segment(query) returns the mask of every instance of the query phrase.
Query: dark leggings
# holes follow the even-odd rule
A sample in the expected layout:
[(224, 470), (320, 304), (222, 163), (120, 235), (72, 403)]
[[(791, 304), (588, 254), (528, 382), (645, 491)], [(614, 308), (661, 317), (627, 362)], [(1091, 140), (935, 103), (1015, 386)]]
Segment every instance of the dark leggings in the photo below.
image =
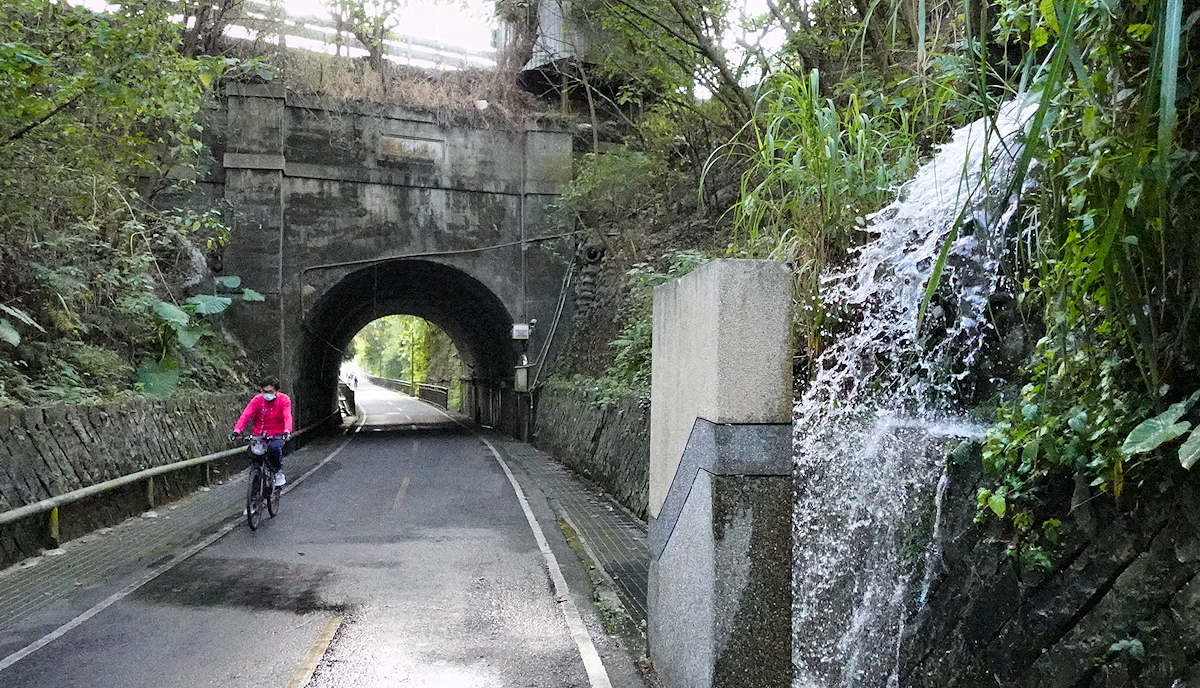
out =
[[(266, 459), (268, 467), (275, 471), (280, 471), (282, 467), (283, 450), (286, 442), (282, 439), (270, 440), (267, 444), (267, 452), (261, 457)], [(250, 452), (249, 453), (252, 463), (257, 463), (260, 457)]]

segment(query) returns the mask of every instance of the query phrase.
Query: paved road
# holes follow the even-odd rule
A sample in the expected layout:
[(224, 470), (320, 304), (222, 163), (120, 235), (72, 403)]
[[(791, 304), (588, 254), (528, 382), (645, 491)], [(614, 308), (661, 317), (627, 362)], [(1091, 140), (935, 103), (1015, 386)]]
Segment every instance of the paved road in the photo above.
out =
[[(557, 598), (542, 552), (507, 475), (485, 445), (435, 408), (365, 384), (357, 398), (367, 417), (339, 454), (284, 497), (282, 514), (253, 532), (242, 526), (0, 673), (0, 685), (37, 687), (104, 686), (169, 688), (175, 686), (395, 686), (483, 688), (517, 686), (557, 688), (594, 685), (581, 658), (591, 638), (615, 687), (642, 685), (629, 659), (602, 630), (591, 608), (587, 575), (566, 545), (541, 494), (530, 490), (530, 505), (572, 592)], [(580, 612), (588, 633), (572, 635), (563, 609), (573, 607)]]

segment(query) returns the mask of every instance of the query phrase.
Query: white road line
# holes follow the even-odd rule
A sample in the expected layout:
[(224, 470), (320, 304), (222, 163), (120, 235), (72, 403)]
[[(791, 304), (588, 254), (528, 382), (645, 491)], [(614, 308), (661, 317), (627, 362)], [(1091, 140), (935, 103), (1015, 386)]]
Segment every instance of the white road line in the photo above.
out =
[(184, 550), (174, 562), (158, 570), (152, 570), (141, 577), (73, 619), (29, 645), (9, 655), (0, 661), (0, 671), (4, 670), (45, 646), (51, 643), (85, 622), (108, 607), (127, 596), (180, 562), (190, 557), (215, 542), (236, 527), (238, 521), (234, 521), (223, 526), (216, 532), (195, 545)]
[[(172, 561), (158, 569), (151, 569), (117, 592), (103, 600), (76, 617), (29, 645), (8, 655), (0, 661), (0, 673), (36, 651), (48, 645), (167, 571), (211, 545), (234, 529), (242, 521), (239, 515), (200, 542), (179, 552)], [(283, 492), (289, 491), (338, 454), (348, 445), (365, 421), (365, 415), (348, 438), (315, 467), (290, 484)]]
[(399, 510), (404, 498), (410, 483), (410, 477), (406, 476), (403, 480), (393, 502), (392, 509), (395, 510)]
[(328, 455), (320, 462), (297, 479), (282, 489), (280, 494), (286, 494), (291, 491), (294, 487), (317, 471), (338, 455), (349, 443), (353, 434), (357, 434), (365, 424), (368, 415), (364, 412), (362, 417), (351, 433), (351, 437), (344, 442), (335, 450)]
[(609, 677), (579, 612), (572, 599), (569, 588), (553, 552), (550, 548), (544, 532), (536, 518), (523, 491), (506, 462), (488, 439), (439, 408), (433, 407), (452, 421), (472, 432), (489, 450), (506, 475), (512, 486), (544, 559), (555, 589), (557, 599), (570, 633), (579, 651), (592, 688), (611, 688)]
[(344, 617), (339, 615), (331, 618), (325, 623), (312, 645), (302, 664), (293, 675), (287, 684), (287, 688), (302, 688), (310, 682), (321, 660), (333, 641), (334, 637), (344, 621)]

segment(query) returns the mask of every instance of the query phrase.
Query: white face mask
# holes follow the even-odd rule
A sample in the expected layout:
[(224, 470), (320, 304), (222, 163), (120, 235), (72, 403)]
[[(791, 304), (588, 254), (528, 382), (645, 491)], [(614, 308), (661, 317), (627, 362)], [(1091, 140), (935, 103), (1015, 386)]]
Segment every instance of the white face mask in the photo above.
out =
[(274, 393), (262, 393), (263, 398), (267, 401), (272, 401), (276, 398), (276, 394)]

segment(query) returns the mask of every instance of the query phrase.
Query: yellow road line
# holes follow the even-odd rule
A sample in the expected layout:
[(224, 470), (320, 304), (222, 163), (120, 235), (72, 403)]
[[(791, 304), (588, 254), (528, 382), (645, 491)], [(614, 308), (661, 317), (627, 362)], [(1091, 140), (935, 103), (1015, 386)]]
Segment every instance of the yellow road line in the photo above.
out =
[(302, 688), (310, 682), (321, 660), (329, 648), (336, 634), (345, 619), (341, 616), (336, 616), (327, 620), (314, 640), (303, 662), (293, 675), (287, 684), (287, 688)]

